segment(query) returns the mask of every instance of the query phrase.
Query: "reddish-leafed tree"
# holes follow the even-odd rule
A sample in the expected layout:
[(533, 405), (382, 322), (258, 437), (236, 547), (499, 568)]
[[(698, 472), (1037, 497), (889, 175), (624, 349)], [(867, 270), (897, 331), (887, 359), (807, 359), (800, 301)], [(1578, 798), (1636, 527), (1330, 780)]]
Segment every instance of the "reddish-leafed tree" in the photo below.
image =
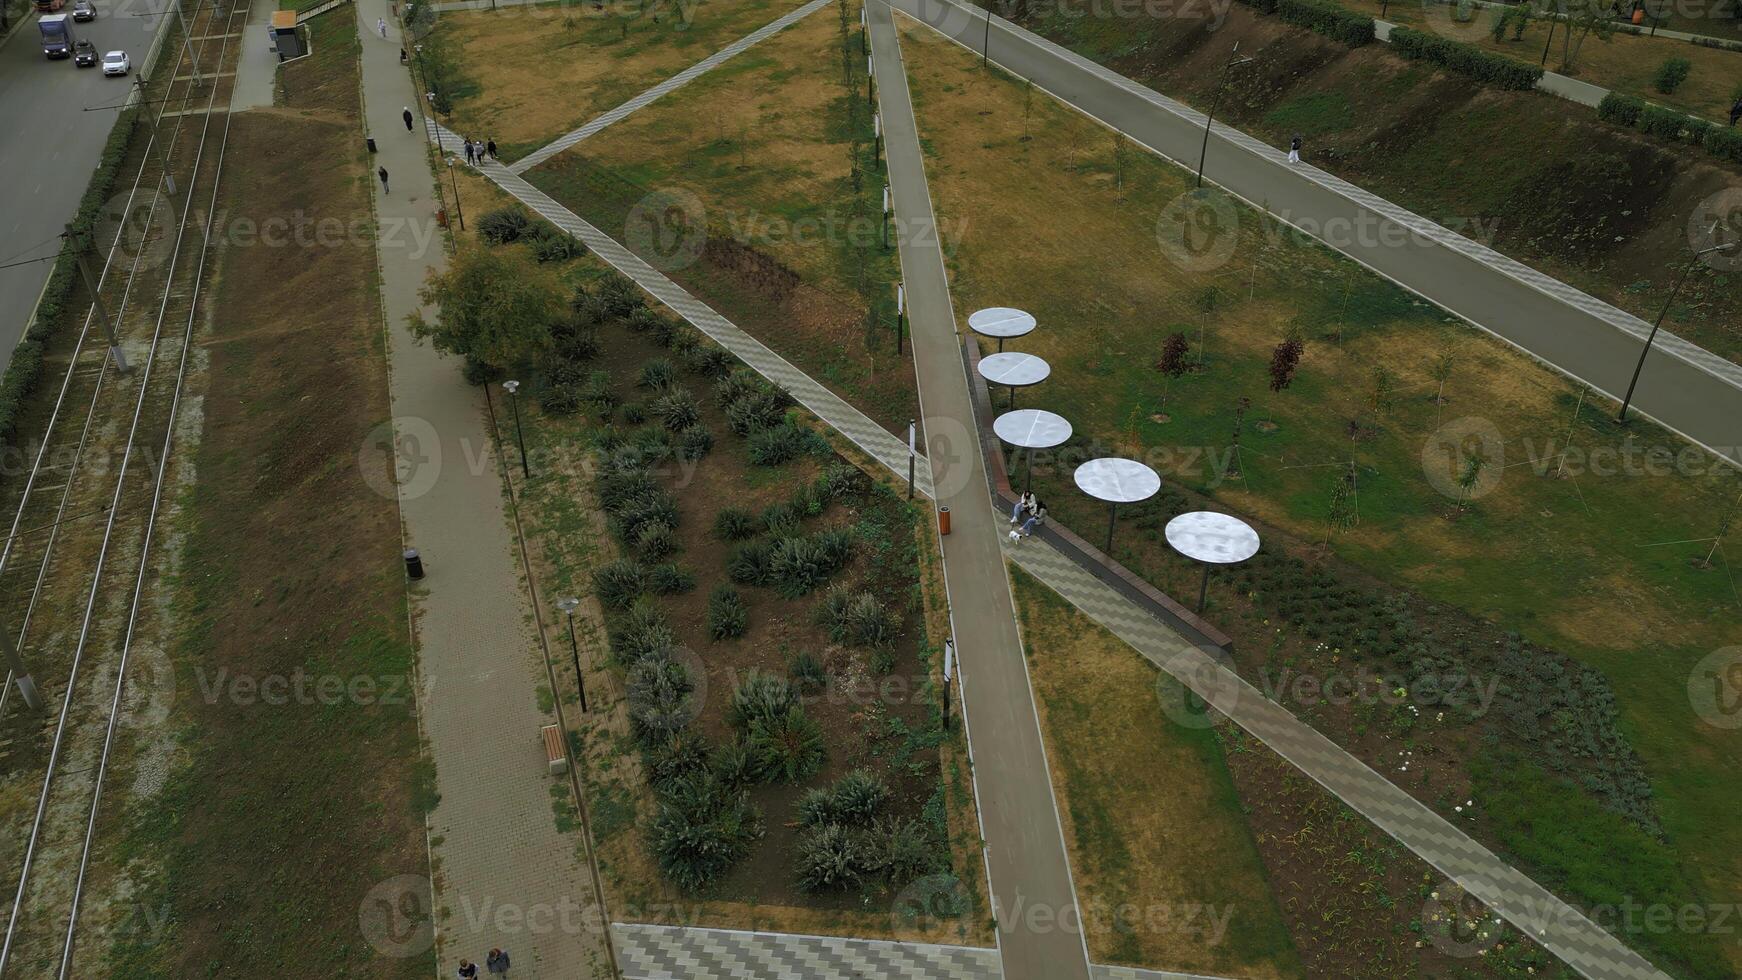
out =
[(1175, 378), (1184, 374), (1189, 366), (1189, 344), (1183, 332), (1177, 332), (1170, 335), (1164, 343), (1160, 358), (1155, 364), (1155, 368), (1171, 378)]
[(1269, 368), (1271, 391), (1280, 391), (1290, 386), (1304, 350), (1304, 342), (1297, 337), (1291, 336), (1276, 347)]

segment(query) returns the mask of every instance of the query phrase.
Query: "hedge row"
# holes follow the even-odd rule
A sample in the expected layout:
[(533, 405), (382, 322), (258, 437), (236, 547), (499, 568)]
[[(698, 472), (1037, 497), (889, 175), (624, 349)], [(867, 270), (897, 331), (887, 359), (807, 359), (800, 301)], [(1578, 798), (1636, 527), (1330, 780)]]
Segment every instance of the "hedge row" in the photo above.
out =
[(1402, 27), (1393, 27), (1389, 40), (1393, 49), (1406, 58), (1427, 61), (1446, 69), (1503, 89), (1532, 90), (1543, 75), (1543, 69), (1481, 50), (1477, 47)]
[[(33, 394), (41, 376), (45, 346), (66, 312), (78, 278), (72, 250), (63, 246), (39, 303), (34, 318), (15, 347), (9, 363), (0, 379), (0, 443), (13, 443), (23, 406)], [(122, 112), (110, 135), (71, 224), (74, 235), (86, 239), (92, 234), (97, 219), (112, 191), (130, 142), (137, 109), (128, 109)]]
[(1241, 0), (1262, 13), (1279, 15), (1287, 22), (1309, 29), (1352, 47), (1358, 47), (1372, 42), (1376, 36), (1373, 18), (1357, 14), (1322, 0)]
[(1610, 93), (1598, 105), (1598, 114), (1601, 119), (1624, 127), (1633, 128), (1666, 142), (1681, 142), (1704, 147), (1710, 155), (1742, 164), (1742, 131), (1725, 128), (1705, 119), (1686, 115), (1645, 101), (1639, 98), (1618, 93)]

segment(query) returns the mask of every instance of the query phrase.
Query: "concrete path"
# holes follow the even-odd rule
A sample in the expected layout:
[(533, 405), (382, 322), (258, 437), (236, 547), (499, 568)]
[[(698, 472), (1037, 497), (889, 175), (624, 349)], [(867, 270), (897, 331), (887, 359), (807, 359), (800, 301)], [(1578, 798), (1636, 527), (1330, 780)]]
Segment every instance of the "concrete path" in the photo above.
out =
[(741, 53), (830, 4), (834, 0), (810, 0), (812, 1), (730, 44), (685, 70), (639, 94), (627, 102), (605, 113), (510, 165), (512, 172), (522, 174), (656, 100), (686, 85)]
[[(1624, 393), (1650, 324), (1310, 165), (1288, 165), (1285, 153), (1218, 122), (1210, 140), (1205, 177), (1375, 271), (1616, 400)], [(990, 22), (990, 60), (1163, 156), (1195, 168), (1204, 131), (1205, 116), (1002, 19), (951, 0), (889, 0), (896, 7), (978, 53)], [(1662, 331), (1647, 362), (1633, 403), (1638, 410), (1735, 464), (1742, 461), (1742, 367)]]
[(951, 510), (953, 533), (942, 540), (946, 589), (963, 681), (962, 698), (971, 744), (991, 893), (1005, 977), (1011, 980), (1068, 980), (1089, 977), (1087, 946), (1080, 929), (1062, 925), (1079, 910), (1007, 573), (999, 545), (1008, 528), (1006, 519), (993, 511), (977, 429), (964, 423), (975, 418), (966, 374), (901, 54), (889, 6), (875, 2), (866, 5), (896, 222), (923, 424), (937, 503)]
[[(1545, 70), (1535, 87), (1539, 90), (1590, 107), (1596, 107), (1608, 93), (1608, 89), (1554, 72)], [(1382, 20), (1375, 19), (1375, 39), (1390, 43), (1392, 29), (1398, 25)]]
[(595, 906), (580, 836), (557, 832), (540, 728), (556, 719), (539, 708), (535, 689), (548, 683), (519, 573), (516, 545), (505, 518), (501, 483), (481, 390), (464, 382), (460, 362), (410, 338), (405, 317), (421, 308), (417, 292), (429, 272), (445, 266), (441, 237), (432, 224), (436, 203), (423, 134), (405, 131), (400, 110), (415, 103), (410, 75), (398, 60), (398, 37), (383, 40), (374, 33), (375, 19), (388, 16), (387, 0), (361, 0), (355, 12), (361, 31), (365, 128), (381, 147), (374, 162), (390, 171), (390, 194), (374, 181), (382, 296), (389, 330), (392, 405), (400, 471), (399, 495), (407, 542), (421, 551), (429, 574), (414, 596), (422, 726), (436, 767), (440, 803), (431, 816), (441, 977), (451, 977), (460, 957), (481, 960), (492, 946), (510, 951), (518, 978), (605, 978), (603, 918)]
[[(850, 939), (831, 937), (615, 923), (611, 928), (622, 956), (624, 980), (887, 980), (997, 980), (1001, 975), (997, 949)], [(1094, 966), (1094, 980), (1213, 980), (1217, 978), (1115, 966)]]
[(240, 44), (231, 104), (232, 112), (272, 106), (274, 102), (278, 65), (278, 55), (267, 43), (268, 28), (277, 5), (266, 3), (255, 3), (250, 7), (246, 24), (240, 39), (231, 42)]
[[(1039, 538), (1031, 538), (1009, 557), (1207, 701), (1495, 911), (1584, 974), (1599, 980), (1655, 980), (1664, 976), (1582, 914), (1532, 882), (1473, 839), (1267, 698), (1227, 667), (1181, 638), (1174, 630)], [(489, 164), (482, 171), (536, 213), (579, 238), (596, 254), (794, 396), (821, 419), (843, 433), (900, 477), (908, 464), (905, 444), (590, 224), (501, 165)], [(973, 405), (951, 405), (957, 415), (930, 414), (926, 416), (928, 455), (919, 460), (918, 492), (933, 495), (931, 454), (956, 458), (979, 451), (972, 443)], [(983, 468), (975, 475), (957, 462), (936, 469), (946, 502), (989, 489)], [(979, 729), (984, 714), (976, 714), (976, 676), (963, 653), (972, 732)], [(886, 105), (898, 72), (878, 65)], [(920, 354), (927, 364), (945, 370), (929, 345)], [(977, 787), (986, 764), (977, 753), (973, 755)], [(898, 211), (907, 216), (914, 205), (897, 196)], [(960, 523), (947, 548), (963, 540)], [(956, 380), (966, 392), (965, 374), (958, 371)], [(991, 798), (981, 793), (983, 813)], [(909, 270), (910, 290), (917, 281)], [(444, 141), (455, 137), (441, 129)]]

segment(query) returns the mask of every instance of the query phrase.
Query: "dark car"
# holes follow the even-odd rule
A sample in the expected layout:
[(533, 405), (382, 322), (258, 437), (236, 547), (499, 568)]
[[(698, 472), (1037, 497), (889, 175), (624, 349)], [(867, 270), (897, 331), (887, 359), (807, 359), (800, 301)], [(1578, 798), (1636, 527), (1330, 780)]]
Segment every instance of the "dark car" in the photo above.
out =
[(73, 10), (73, 20), (80, 22), (94, 21), (97, 15), (96, 9), (92, 0), (76, 0)]
[(98, 63), (98, 53), (91, 41), (81, 39), (75, 42), (73, 57), (77, 67), (92, 67)]

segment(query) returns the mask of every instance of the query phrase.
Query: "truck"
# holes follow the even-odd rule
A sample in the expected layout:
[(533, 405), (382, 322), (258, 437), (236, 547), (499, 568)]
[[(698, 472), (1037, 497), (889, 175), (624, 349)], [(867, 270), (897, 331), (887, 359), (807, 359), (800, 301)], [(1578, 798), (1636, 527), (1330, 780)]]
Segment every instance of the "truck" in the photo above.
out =
[(72, 53), (74, 42), (73, 25), (69, 15), (62, 13), (43, 15), (38, 22), (42, 40), (43, 51), (48, 59), (68, 58)]
[(64, 0), (35, 0), (34, 5), (36, 10), (40, 12), (51, 12), (61, 10), (64, 4)]

